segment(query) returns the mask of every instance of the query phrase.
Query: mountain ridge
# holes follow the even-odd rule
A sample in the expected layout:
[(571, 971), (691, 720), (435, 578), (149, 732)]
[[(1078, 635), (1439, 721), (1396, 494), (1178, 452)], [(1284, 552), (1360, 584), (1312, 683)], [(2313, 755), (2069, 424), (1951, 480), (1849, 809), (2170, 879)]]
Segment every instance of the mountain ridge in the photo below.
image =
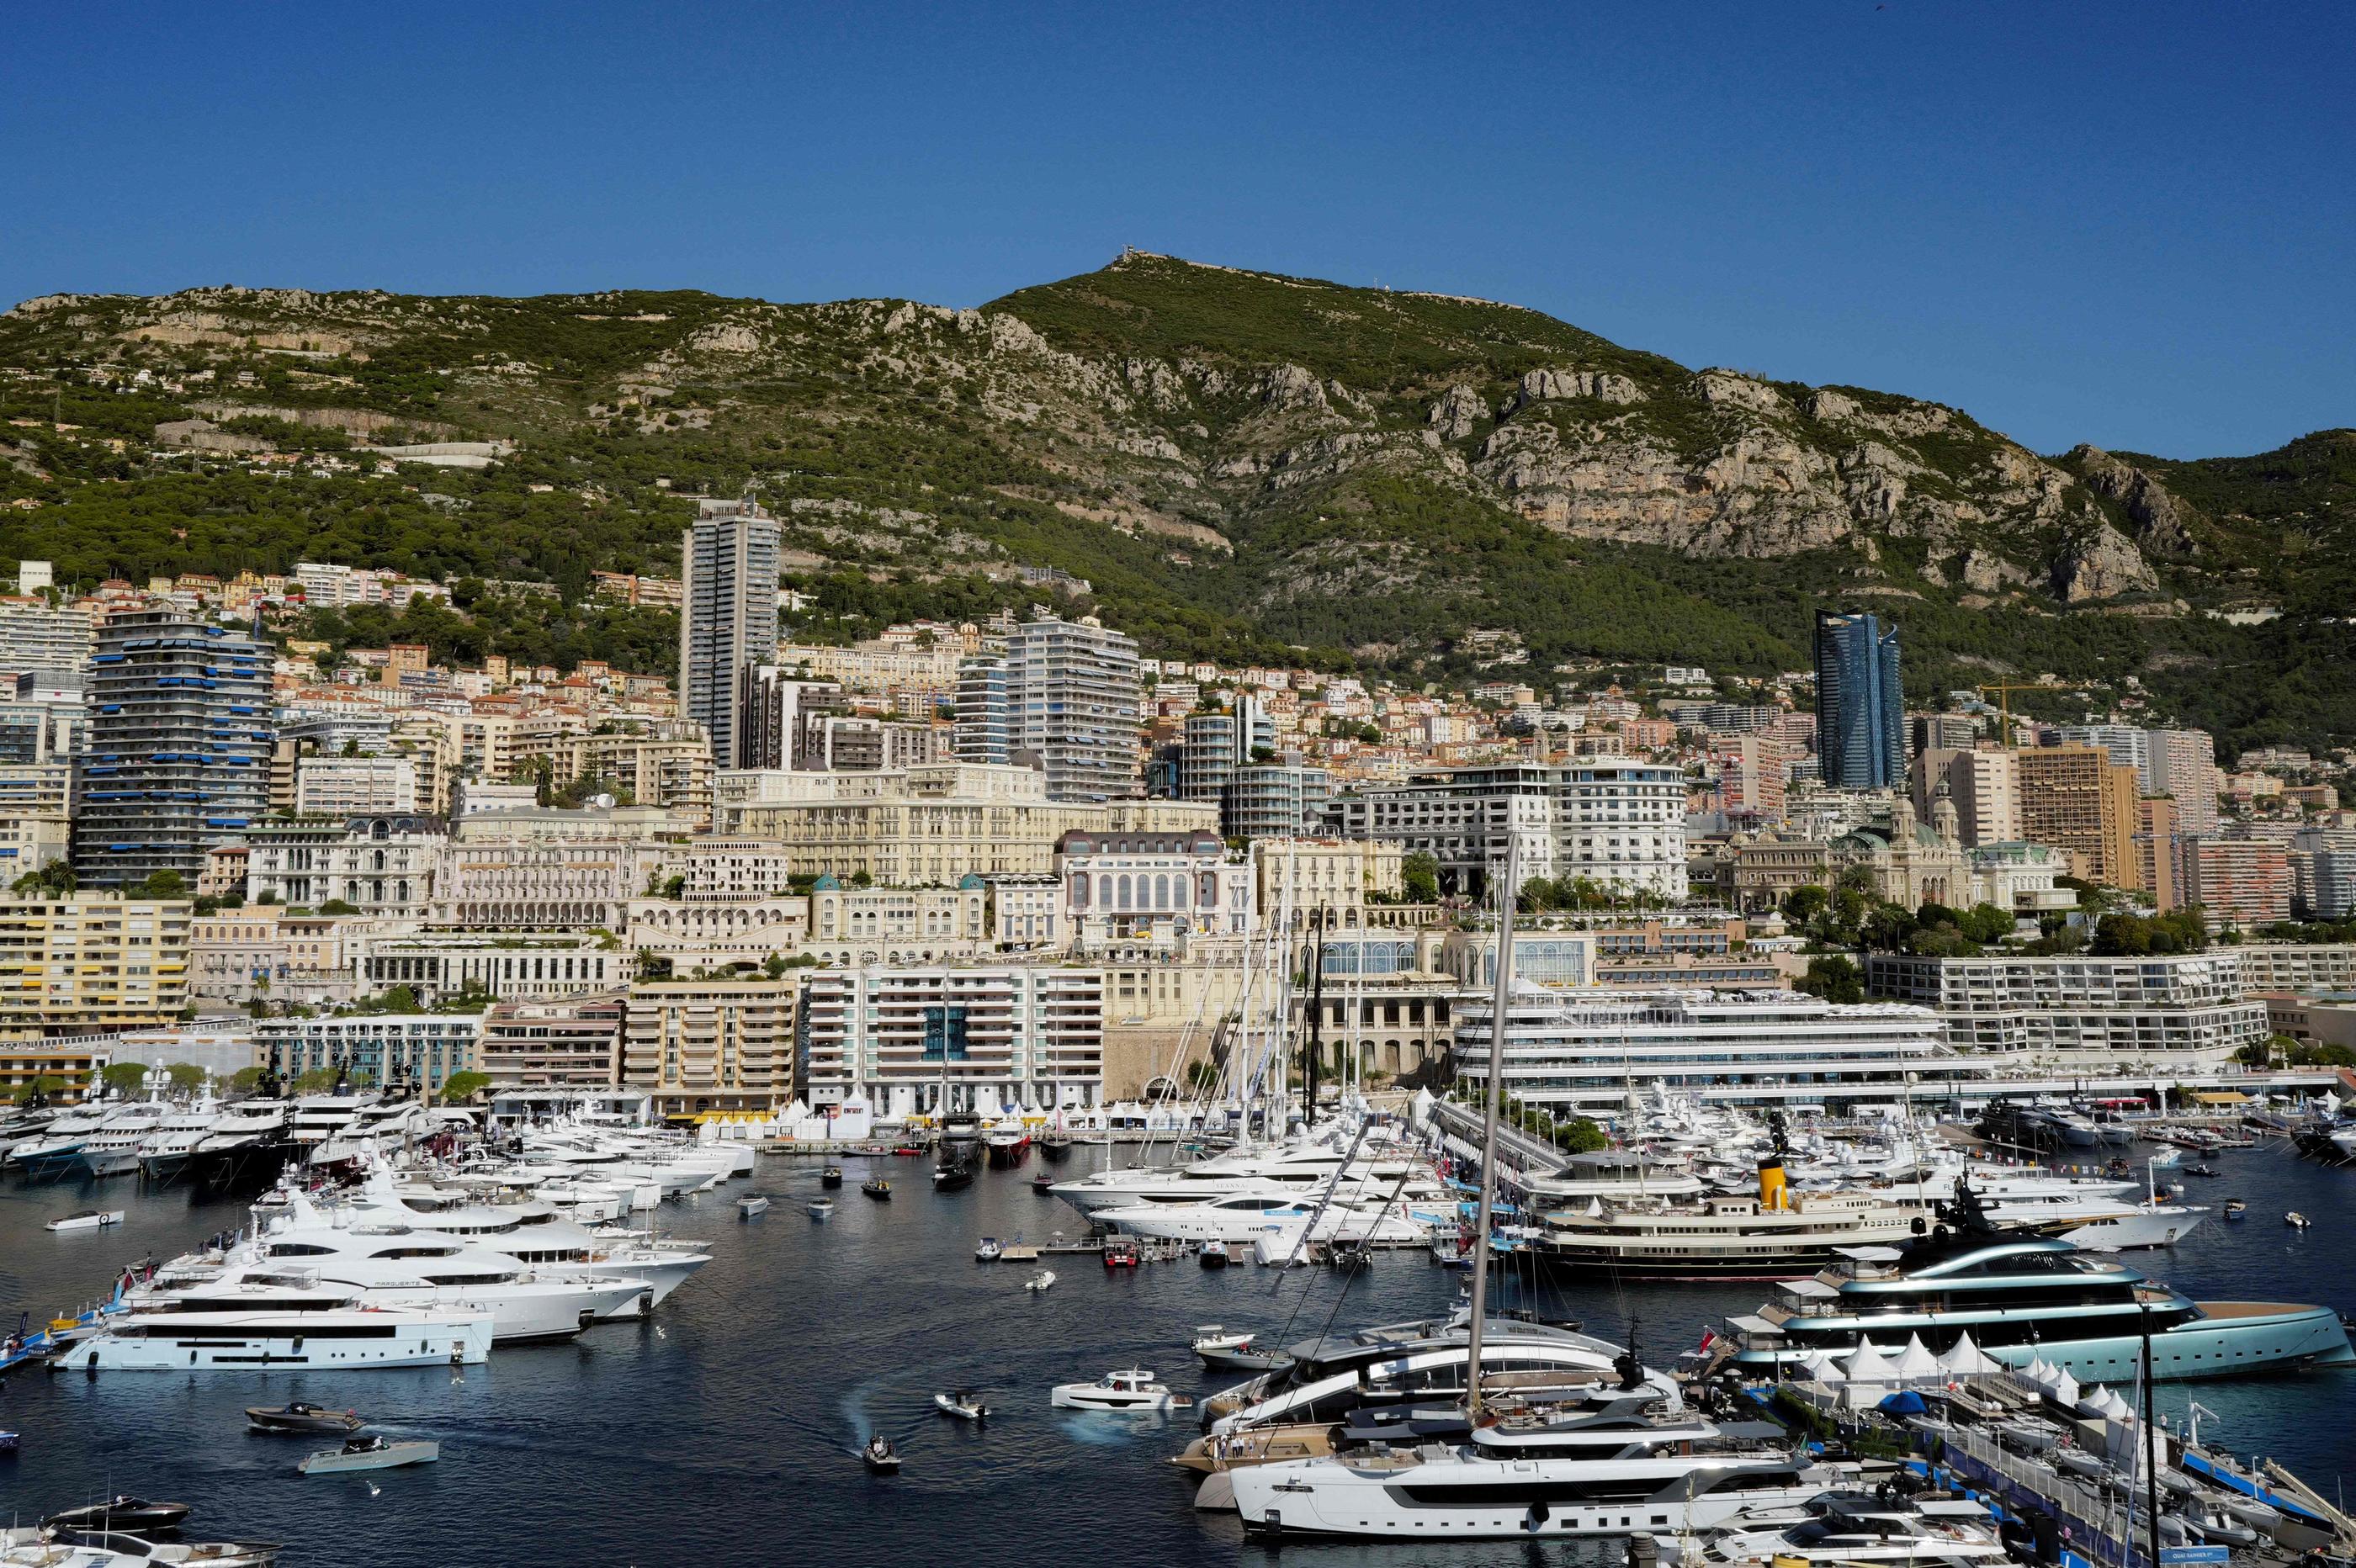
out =
[[(21, 418), (58, 368), (178, 382), (158, 409), (241, 408), (514, 439), (523, 450), (487, 477), (433, 478), (483, 526), (461, 529), (370, 477), (284, 499), (298, 516), (264, 525), (233, 475), (134, 471), (33, 483), (22, 429), (6, 482), (41, 504), (0, 526), (0, 556), (62, 528), (60, 571), (134, 572), (174, 552), (235, 566), (273, 564), (291, 531), (413, 570), (566, 580), (591, 566), (659, 568), (688, 490), (762, 496), (787, 517), (825, 634), (862, 630), (880, 615), (1028, 602), (1019, 568), (1058, 568), (1091, 581), (1087, 599), (1170, 652), (1280, 653), (1457, 679), (1479, 665), (1468, 630), (1513, 633), (1538, 675), (1558, 664), (1676, 660), (1752, 672), (1804, 666), (1806, 612), (1820, 603), (1886, 604), (1906, 628), (1919, 699), (1975, 675), (2051, 673), (2112, 700), (2153, 702), (2244, 739), (2344, 738), (2356, 729), (2347, 627), (2356, 432), (2321, 431), (2248, 458), (2179, 460), (2081, 446), (2042, 457), (1949, 406), (1852, 386), (1810, 386), (1674, 362), (1507, 303), (1331, 283), (1130, 251), (1108, 267), (961, 310), (893, 300), (790, 305), (675, 290), (498, 298), (209, 289), (161, 296), (48, 295), (0, 315), (0, 411)], [(2269, 672), (2257, 686), (2213, 678), (2235, 667)], [(160, 510), (193, 513), (177, 540)]]

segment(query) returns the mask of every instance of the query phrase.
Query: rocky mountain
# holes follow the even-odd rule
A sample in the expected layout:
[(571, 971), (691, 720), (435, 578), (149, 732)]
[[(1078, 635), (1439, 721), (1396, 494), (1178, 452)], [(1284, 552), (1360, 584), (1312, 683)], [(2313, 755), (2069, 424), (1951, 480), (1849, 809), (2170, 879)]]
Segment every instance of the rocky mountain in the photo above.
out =
[[(2356, 515), (2356, 432), (2324, 432), (2258, 458), (2183, 463), (2083, 446), (2045, 458), (1945, 406), (1852, 387), (1810, 387), (1634, 352), (1541, 314), (1477, 300), (1348, 287), (1130, 252), (1102, 270), (962, 311), (884, 300), (795, 306), (691, 293), (619, 293), (516, 300), (207, 288), (158, 298), (62, 295), (27, 302), (0, 318), (0, 412), (82, 424), (125, 440), (112, 457), (20, 421), (0, 485), (14, 500), (0, 552), (51, 556), (76, 576), (282, 565), (303, 553), (575, 587), (590, 567), (662, 569), (691, 492), (760, 496), (785, 517), (820, 631), (855, 632), (889, 614), (967, 612), (1040, 598), (1039, 568), (1087, 580), (1087, 600), (1157, 647), (1457, 675), (1505, 656), (1541, 679), (1558, 665), (1679, 659), (1741, 672), (1804, 667), (1809, 612), (1832, 603), (1884, 609), (1905, 628), (1914, 690), (2045, 675), (2252, 740), (2356, 733), (2348, 525)], [(257, 478), (251, 461), (147, 457), (153, 426), (194, 418), (266, 447), (499, 437), (519, 450), (484, 474)]]

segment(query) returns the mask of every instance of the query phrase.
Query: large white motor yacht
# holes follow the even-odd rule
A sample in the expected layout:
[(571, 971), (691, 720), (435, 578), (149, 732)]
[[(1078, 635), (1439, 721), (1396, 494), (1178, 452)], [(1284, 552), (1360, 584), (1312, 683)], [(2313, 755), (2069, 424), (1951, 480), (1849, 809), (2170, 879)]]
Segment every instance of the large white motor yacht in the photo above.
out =
[(485, 1243), (391, 1224), (335, 1225), (300, 1195), (259, 1239), (218, 1258), (201, 1253), (160, 1268), (155, 1280), (126, 1297), (135, 1309), (146, 1304), (211, 1298), (248, 1282), (305, 1275), (326, 1288), (357, 1291), (361, 1305), (415, 1309), (457, 1307), (490, 1315), (496, 1341), (504, 1342), (568, 1339), (596, 1320), (632, 1315), (653, 1288), (647, 1280), (620, 1272), (583, 1272), (579, 1265), (535, 1266)]
[(91, 1370), (354, 1370), (480, 1362), (487, 1360), (495, 1334), (492, 1316), (458, 1306), (400, 1308), (366, 1305), (363, 1293), (348, 1285), (326, 1285), (307, 1273), (261, 1275), (148, 1296), (110, 1319), (104, 1332), (73, 1348), (66, 1365)]

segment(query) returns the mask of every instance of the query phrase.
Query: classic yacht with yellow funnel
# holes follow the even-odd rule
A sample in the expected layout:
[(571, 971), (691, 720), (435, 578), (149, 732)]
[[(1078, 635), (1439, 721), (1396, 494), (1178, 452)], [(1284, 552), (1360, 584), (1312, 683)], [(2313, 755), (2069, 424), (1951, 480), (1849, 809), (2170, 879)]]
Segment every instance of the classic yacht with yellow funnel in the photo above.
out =
[(1932, 1206), (1905, 1192), (1792, 1192), (1780, 1157), (1761, 1159), (1756, 1196), (1721, 1197), (1681, 1204), (1655, 1200), (1591, 1201), (1584, 1211), (1555, 1211), (1521, 1253), (1553, 1271), (1680, 1280), (1766, 1281), (1802, 1278), (1837, 1260), (1846, 1249), (1894, 1243), (1929, 1232)]

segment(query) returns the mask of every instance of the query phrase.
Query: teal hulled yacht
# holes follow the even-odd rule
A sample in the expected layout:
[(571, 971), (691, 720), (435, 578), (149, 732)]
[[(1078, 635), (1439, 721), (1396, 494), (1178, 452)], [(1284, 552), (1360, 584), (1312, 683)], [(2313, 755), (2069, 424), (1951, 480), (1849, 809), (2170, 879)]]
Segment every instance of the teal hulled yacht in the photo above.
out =
[(2079, 1252), (2063, 1241), (1991, 1232), (1968, 1195), (1931, 1234), (1901, 1247), (1858, 1247), (1813, 1278), (1785, 1283), (1777, 1300), (1736, 1321), (1738, 1366), (1762, 1376), (1776, 1375), (1821, 1352), (1840, 1356), (1867, 1342), (1892, 1353), (1917, 1337), (1933, 1352), (1945, 1354), (1965, 1333), (1985, 1354), (2015, 1368), (2040, 1359), (2086, 1382), (2126, 1381), (2136, 1376), (2144, 1334), (2150, 1335), (2154, 1377), (2162, 1380), (2206, 1378), (2356, 1363), (2346, 1328), (2337, 1313), (2323, 1306), (2271, 1302), (2199, 1302), (2107, 1256)]

